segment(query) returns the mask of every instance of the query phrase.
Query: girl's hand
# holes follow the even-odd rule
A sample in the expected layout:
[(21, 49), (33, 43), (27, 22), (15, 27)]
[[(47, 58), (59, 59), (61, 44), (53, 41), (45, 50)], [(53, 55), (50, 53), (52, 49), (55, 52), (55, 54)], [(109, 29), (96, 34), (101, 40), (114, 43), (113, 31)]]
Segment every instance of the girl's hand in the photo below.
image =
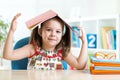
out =
[(18, 17), (22, 14), (21, 13), (17, 13), (14, 17), (11, 23), (10, 31), (11, 30), (14, 32), (16, 30), (17, 22)]
[(80, 34), (79, 38), (84, 42), (86, 38), (86, 34), (84, 28), (79, 26), (77, 27), (79, 28), (81, 33)]

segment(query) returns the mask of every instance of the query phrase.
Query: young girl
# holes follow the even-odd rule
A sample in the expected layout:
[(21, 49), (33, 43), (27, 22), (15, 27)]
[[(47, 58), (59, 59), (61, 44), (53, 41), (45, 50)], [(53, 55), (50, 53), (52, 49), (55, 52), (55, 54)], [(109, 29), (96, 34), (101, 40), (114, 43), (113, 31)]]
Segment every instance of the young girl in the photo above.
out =
[(13, 36), (16, 29), (17, 23), (17, 18), (22, 14), (18, 13), (15, 17), (14, 15), (13, 21), (12, 19), (10, 30), (9, 30), (5, 45), (4, 47), (3, 56), (6, 59), (13, 60), (17, 60), (28, 57), (29, 59), (29, 60), (28, 64), (27, 69), (33, 69), (48, 70), (52, 70), (63, 69), (63, 67), (61, 61), (64, 60), (72, 67), (78, 69), (84, 69), (86, 65), (87, 61), (87, 46), (86, 35), (84, 29), (81, 27), (77, 27), (81, 30), (82, 36), (79, 36), (80, 40), (81, 38), (82, 43), (79, 56), (77, 57), (76, 57), (71, 53), (70, 49), (71, 45), (70, 34), (70, 29), (66, 26), (64, 21), (63, 21), (58, 17), (57, 16), (52, 18), (45, 21), (40, 25), (33, 29), (30, 39), (30, 44), (24, 46), (24, 47), (14, 50), (13, 49)]

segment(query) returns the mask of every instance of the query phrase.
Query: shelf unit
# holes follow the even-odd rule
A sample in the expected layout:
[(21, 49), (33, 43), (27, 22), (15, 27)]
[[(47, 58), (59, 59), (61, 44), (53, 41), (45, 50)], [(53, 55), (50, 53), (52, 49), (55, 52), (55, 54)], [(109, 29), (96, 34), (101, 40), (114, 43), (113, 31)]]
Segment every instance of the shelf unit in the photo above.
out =
[[(116, 59), (120, 59), (120, 15), (108, 15), (110, 16), (106, 15), (108, 16), (96, 17), (82, 17), (79, 19), (65, 19), (67, 23), (68, 22), (72, 27), (73, 25), (80, 26), (84, 27), (84, 28), (86, 32), (86, 34), (96, 34), (97, 38), (96, 36), (96, 47), (94, 48), (88, 48), (88, 53), (93, 53), (93, 54), (98, 51), (109, 52), (115, 52), (117, 56), (116, 55)], [(110, 27), (108, 26), (112, 27), (111, 26), (115, 28), (116, 32), (116, 47), (115, 51), (114, 49), (107, 49), (103, 48), (102, 40), (101, 29), (103, 27)], [(79, 49), (74, 48), (72, 48), (72, 51), (76, 50), (81, 50), (78, 48)], [(78, 55), (78, 53), (73, 53), (76, 55)], [(77, 52), (79, 51), (75, 51)]]

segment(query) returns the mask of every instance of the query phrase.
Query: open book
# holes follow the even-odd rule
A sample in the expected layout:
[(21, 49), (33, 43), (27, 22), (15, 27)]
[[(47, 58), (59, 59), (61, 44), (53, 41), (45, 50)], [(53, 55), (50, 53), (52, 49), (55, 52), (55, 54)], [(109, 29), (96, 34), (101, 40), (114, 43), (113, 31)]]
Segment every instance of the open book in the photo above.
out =
[(33, 29), (37, 27), (37, 25), (38, 25), (49, 19), (54, 18), (52, 17), (57, 17), (63, 21), (66, 27), (70, 28), (76, 35), (77, 33), (77, 36), (80, 36), (79, 32), (76, 31), (72, 29), (70, 25), (65, 22), (58, 14), (51, 10), (49, 10), (45, 12), (39, 15), (38, 15), (31, 19), (27, 21), (26, 20), (26, 25), (28, 29)]

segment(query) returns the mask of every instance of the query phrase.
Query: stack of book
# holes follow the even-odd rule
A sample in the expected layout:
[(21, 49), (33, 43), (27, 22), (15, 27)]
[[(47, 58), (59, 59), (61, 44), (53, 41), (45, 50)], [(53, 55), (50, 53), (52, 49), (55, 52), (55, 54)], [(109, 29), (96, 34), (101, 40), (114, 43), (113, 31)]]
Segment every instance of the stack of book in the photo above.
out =
[(114, 60), (102, 59), (98, 59), (94, 57), (91, 57), (90, 62), (91, 62), (90, 69), (90, 73), (93, 74), (120, 74), (120, 60)]

